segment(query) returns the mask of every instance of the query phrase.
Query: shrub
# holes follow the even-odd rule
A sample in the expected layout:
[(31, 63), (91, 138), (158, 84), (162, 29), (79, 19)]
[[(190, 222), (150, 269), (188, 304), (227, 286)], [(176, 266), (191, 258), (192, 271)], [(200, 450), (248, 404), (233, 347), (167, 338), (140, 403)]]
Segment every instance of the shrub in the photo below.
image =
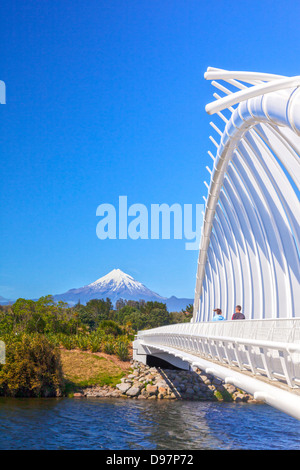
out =
[(43, 336), (39, 334), (29, 335), (25, 334), (18, 337), (11, 337), (6, 344), (6, 364), (0, 366), (0, 394), (4, 396), (23, 397), (47, 397), (60, 395), (63, 385), (63, 377), (59, 351)]
[(115, 352), (115, 342), (111, 339), (106, 339), (104, 342), (103, 347), (103, 351), (108, 354), (114, 354)]
[(76, 346), (81, 350), (83, 351), (87, 351), (89, 348), (89, 339), (87, 335), (83, 334), (79, 334), (74, 337)]
[(123, 332), (122, 328), (114, 321), (110, 320), (103, 320), (99, 325), (99, 329), (101, 329), (103, 330), (105, 334), (109, 335), (118, 336), (122, 334)]
[(75, 348), (76, 344), (74, 337), (75, 336), (72, 336), (63, 334), (61, 335), (60, 336), (60, 343), (62, 346), (63, 347), (68, 350), (71, 350)]
[(61, 336), (62, 335), (53, 333), (49, 333), (45, 335), (48, 340), (52, 345), (56, 347), (60, 347), (62, 342), (61, 341)]
[(102, 343), (102, 339), (101, 337), (96, 335), (97, 334), (94, 334), (89, 337), (89, 348), (91, 351), (92, 352), (97, 352), (101, 351)]
[(127, 342), (123, 341), (119, 341), (116, 348), (116, 353), (120, 360), (124, 361), (128, 361), (129, 359), (129, 351)]

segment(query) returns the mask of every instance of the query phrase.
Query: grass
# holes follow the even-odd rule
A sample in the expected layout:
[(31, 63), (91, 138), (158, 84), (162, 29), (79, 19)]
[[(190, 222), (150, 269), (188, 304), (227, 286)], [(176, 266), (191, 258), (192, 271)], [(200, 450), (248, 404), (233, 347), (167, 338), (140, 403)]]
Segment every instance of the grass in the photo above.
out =
[(117, 364), (117, 362), (112, 359), (88, 352), (78, 351), (61, 350), (61, 359), (65, 383), (65, 392), (67, 395), (71, 394), (77, 390), (97, 385), (101, 386), (106, 385), (115, 386), (126, 373), (130, 369), (130, 365), (127, 366), (127, 370)]
[(215, 390), (214, 393), (215, 397), (219, 400), (217, 401), (233, 402), (231, 394), (224, 388), (221, 390)]

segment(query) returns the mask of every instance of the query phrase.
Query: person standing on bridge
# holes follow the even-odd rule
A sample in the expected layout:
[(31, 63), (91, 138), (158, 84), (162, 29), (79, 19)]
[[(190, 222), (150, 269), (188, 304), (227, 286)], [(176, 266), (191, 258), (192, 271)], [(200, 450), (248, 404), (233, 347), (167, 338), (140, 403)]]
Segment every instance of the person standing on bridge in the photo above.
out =
[(222, 312), (221, 309), (217, 308), (218, 309), (214, 309), (214, 313), (215, 311), (216, 313), (213, 318), (212, 321), (217, 321), (224, 320), (226, 319), (222, 316)]
[(232, 320), (245, 319), (245, 317), (243, 313), (241, 311), (242, 309), (240, 305), (237, 305), (235, 308), (235, 312), (232, 317)]

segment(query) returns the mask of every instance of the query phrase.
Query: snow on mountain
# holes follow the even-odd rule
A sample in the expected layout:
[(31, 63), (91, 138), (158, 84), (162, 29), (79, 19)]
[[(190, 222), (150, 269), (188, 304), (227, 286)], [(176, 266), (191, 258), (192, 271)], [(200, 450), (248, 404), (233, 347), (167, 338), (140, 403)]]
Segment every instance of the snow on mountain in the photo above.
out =
[(93, 299), (103, 299), (110, 298), (110, 299), (114, 305), (118, 299), (131, 300), (135, 300), (156, 301), (166, 303), (169, 311), (176, 311), (186, 307), (189, 303), (193, 303), (193, 299), (179, 299), (173, 296), (169, 299), (161, 296), (157, 293), (149, 289), (144, 285), (119, 269), (113, 269), (112, 271), (95, 281), (83, 287), (72, 289), (64, 293), (52, 296), (56, 301), (61, 300), (71, 305), (75, 304), (79, 301), (84, 304)]
[(110, 298), (113, 304), (119, 299), (122, 298), (128, 300), (143, 300), (147, 301), (151, 300), (164, 301), (167, 299), (152, 291), (131, 276), (118, 269), (113, 269), (110, 273), (91, 283), (86, 286), (76, 289), (71, 289), (65, 293), (53, 296), (55, 300), (62, 300), (70, 304), (74, 304), (79, 301), (84, 304), (85, 303), (92, 299), (103, 298), (103, 299)]
[(152, 295), (154, 293), (151, 291), (141, 283), (137, 281), (131, 276), (125, 273), (119, 269), (113, 269), (111, 272), (92, 283), (87, 286), (96, 291), (98, 291), (101, 289), (110, 289), (110, 291), (118, 293), (120, 290), (124, 289), (134, 293), (136, 292), (140, 293), (144, 292), (144, 293)]

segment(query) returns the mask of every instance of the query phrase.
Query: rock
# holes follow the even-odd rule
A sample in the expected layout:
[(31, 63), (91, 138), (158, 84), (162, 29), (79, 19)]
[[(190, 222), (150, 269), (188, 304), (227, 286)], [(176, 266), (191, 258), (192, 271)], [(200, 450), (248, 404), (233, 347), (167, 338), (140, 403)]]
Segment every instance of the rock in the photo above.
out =
[(238, 396), (236, 397), (235, 398), (235, 402), (238, 403), (243, 401), (244, 400), (240, 397)]
[(125, 383), (117, 384), (117, 388), (123, 393), (126, 393), (131, 387), (131, 383), (129, 383), (123, 382)]
[(181, 383), (179, 379), (174, 379), (173, 383), (171, 384), (176, 388), (181, 385)]
[(126, 395), (130, 397), (134, 397), (137, 396), (140, 392), (140, 388), (138, 387), (134, 387), (134, 386), (130, 388), (129, 388), (126, 393)]
[(213, 378), (212, 384), (213, 383), (215, 385), (220, 385), (224, 382), (222, 380), (217, 378)]
[(152, 395), (156, 395), (158, 390), (158, 389), (157, 385), (154, 385), (148, 384), (146, 388), (146, 390), (149, 394), (150, 396)]
[(246, 401), (249, 403), (257, 402), (249, 395), (239, 390), (230, 384), (226, 384), (221, 380), (212, 376), (213, 375), (203, 373), (199, 368), (192, 371), (178, 371), (146, 366), (136, 361), (132, 361), (132, 369), (127, 377), (122, 378), (116, 388), (107, 386), (98, 386), (87, 389), (84, 394), (80, 393), (73, 395), (77, 398), (84, 396), (95, 397), (104, 397), (138, 399), (144, 400), (145, 399), (173, 399), (204, 400), (222, 400), (225, 392), (234, 402)]
[(231, 395), (236, 392), (236, 387), (233, 385), (229, 384), (225, 384), (224, 387), (227, 391), (227, 392), (231, 394)]
[(158, 393), (162, 395), (166, 395), (167, 393), (167, 388), (161, 386), (159, 387), (158, 388)]
[(155, 384), (159, 387), (157, 388), (162, 387), (166, 388), (167, 386), (167, 384), (165, 380), (160, 380)]

